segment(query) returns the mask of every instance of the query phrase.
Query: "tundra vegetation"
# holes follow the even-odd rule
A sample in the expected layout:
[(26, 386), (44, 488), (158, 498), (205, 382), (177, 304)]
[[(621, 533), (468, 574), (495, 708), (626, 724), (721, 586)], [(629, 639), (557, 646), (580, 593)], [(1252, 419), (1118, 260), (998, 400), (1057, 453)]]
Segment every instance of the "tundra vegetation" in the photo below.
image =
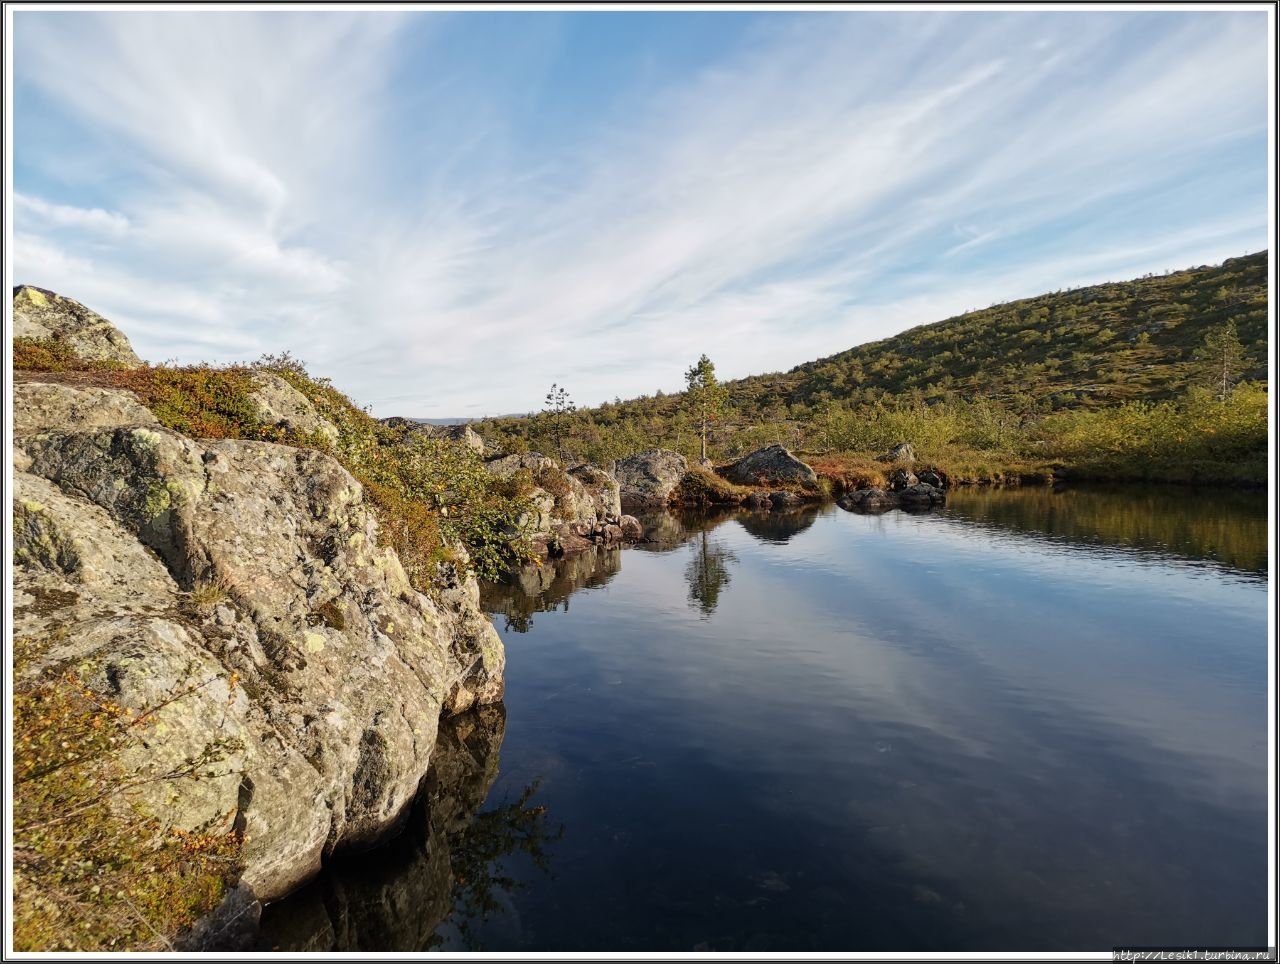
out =
[[(947, 472), (953, 481), (1014, 481), (1062, 473), (1077, 479), (1261, 484), (1265, 479), (1267, 439), (1267, 251), (1208, 267), (1060, 292), (977, 310), (782, 372), (715, 384), (724, 395), (718, 419), (707, 418), (696, 366), (686, 373), (686, 392), (643, 396), (570, 412), (556, 428), (564, 445), (575, 457), (602, 464), (645, 448), (661, 445), (696, 460), (702, 453), (704, 424), (708, 457), (721, 462), (777, 442), (802, 453), (821, 475), (853, 485), (883, 483), (885, 466), (874, 458), (901, 441), (911, 441), (917, 457)], [(510, 451), (548, 450), (553, 442), (536, 418), (496, 418), (472, 426), (495, 448)]]

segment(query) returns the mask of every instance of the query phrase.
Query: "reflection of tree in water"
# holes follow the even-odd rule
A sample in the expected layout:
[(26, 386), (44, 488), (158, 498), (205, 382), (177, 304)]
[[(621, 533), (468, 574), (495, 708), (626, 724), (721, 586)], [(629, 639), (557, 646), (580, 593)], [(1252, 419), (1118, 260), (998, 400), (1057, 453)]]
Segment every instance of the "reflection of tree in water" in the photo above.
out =
[(694, 542), (692, 556), (686, 568), (686, 578), (689, 584), (689, 602), (701, 611), (704, 618), (709, 618), (715, 612), (721, 592), (732, 581), (727, 564), (737, 561), (736, 556), (721, 544), (710, 540), (707, 532), (703, 531)]
[[(549, 874), (547, 846), (561, 839), (565, 832), (562, 824), (553, 831), (548, 824), (545, 805), (529, 805), (541, 782), (536, 780), (525, 787), (517, 799), (477, 815), (471, 823), (449, 837), (450, 860), (454, 875), (453, 909), (449, 919), (456, 927), (467, 950), (483, 950), (479, 937), (480, 927), (503, 906), (497, 895), (500, 890), (510, 894), (528, 886), (503, 871), (504, 859), (519, 852), (528, 856), (537, 870)], [(438, 946), (444, 939), (436, 934), (431, 946)]]
[(955, 489), (948, 501), (946, 514), (978, 525), (1045, 536), (1062, 546), (1117, 546), (1159, 556), (1212, 561), (1234, 571), (1266, 576), (1268, 564), (1267, 501), (1264, 492), (1223, 490), (1201, 490), (1177, 486), (1098, 486), (1058, 489), (1047, 487), (1015, 490), (969, 487)]

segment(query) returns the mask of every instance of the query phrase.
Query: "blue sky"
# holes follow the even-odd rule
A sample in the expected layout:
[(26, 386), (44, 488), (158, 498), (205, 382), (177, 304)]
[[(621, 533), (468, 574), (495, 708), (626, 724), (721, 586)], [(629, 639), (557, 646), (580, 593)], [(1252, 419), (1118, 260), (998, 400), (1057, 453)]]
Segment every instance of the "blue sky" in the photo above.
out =
[(723, 378), (780, 370), (961, 311), (1065, 287), (1218, 261), (1267, 247), (1268, 21), (1265, 11), (1206, 11), (449, 12), (401, 10), (370, 12), (14, 12), (14, 281), (57, 289), (116, 321), (148, 360), (233, 361), (288, 349), (377, 415), (474, 416), (537, 409), (552, 381), (566, 386), (579, 405), (681, 388), (683, 371), (705, 351)]

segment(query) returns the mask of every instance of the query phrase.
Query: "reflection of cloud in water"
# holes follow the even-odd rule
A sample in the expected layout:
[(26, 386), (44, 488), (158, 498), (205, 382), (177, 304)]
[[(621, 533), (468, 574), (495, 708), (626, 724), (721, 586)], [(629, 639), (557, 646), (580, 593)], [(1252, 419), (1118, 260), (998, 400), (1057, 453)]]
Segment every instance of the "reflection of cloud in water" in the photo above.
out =
[[(883, 868), (883, 886), (960, 913), (1007, 934), (1043, 933), (1045, 946), (1070, 947), (1115, 928), (1134, 934), (1236, 933), (1253, 904), (1256, 843), (1265, 836), (1265, 592), (1255, 579), (1131, 550), (1068, 543), (1028, 528), (979, 526), (950, 517), (860, 516), (824, 508), (791, 543), (760, 540), (743, 525), (680, 526), (698, 535), (680, 557), (628, 552), (624, 574), (558, 624), (546, 660), (547, 683), (581, 681), (578, 689), (546, 706), (547, 719), (607, 707), (589, 718), (598, 733), (573, 739), (578, 750), (615, 743), (654, 767), (624, 766), (628, 789), (666, 780), (679, 787), (681, 819), (726, 827), (731, 818), (698, 811), (697, 796), (728, 783), (737, 788), (743, 834), (756, 834), (761, 823), (789, 827), (797, 860), (829, 861), (836, 877), (870, 858)], [(689, 604), (688, 568), (705, 543), (736, 554), (731, 591), (720, 594), (713, 621)], [(575, 779), (573, 791), (587, 799), (606, 768), (594, 762)], [(787, 871), (788, 894), (819, 894), (822, 888)], [(756, 835), (751, 874), (769, 876), (786, 858), (763, 864)], [(776, 916), (783, 891), (754, 888)], [(675, 860), (673, 889), (689, 871)]]

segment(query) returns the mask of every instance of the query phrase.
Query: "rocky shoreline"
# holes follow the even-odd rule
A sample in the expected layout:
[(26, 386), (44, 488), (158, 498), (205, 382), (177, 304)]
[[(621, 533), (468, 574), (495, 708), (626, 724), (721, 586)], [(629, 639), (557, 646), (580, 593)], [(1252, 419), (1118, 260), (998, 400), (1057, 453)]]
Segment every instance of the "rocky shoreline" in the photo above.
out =
[[(432, 570), (427, 592), (414, 587), (396, 550), (380, 543), (379, 523), (358, 480), (326, 452), (263, 441), (195, 438), (166, 427), (128, 390), (25, 372), (14, 388), (14, 637), (39, 643), (40, 656), (21, 670), (28, 680), (68, 671), (88, 692), (152, 723), (144, 738), (118, 749), (119, 767), (136, 775), (120, 804), (154, 816), (177, 833), (241, 833), (244, 870), (221, 907), (181, 940), (189, 947), (232, 944), (262, 908), (307, 883), (333, 856), (369, 849), (401, 831), (429, 769), (441, 763), (441, 723), (476, 707), (501, 706), (505, 657), (501, 638), (479, 604), (479, 587), (462, 545), (454, 544)], [(517, 522), (542, 558), (556, 558), (649, 541), (636, 513), (685, 506), (736, 506), (772, 513), (831, 497), (812, 468), (776, 444), (714, 471), (663, 448), (646, 450), (606, 466), (561, 464), (540, 454), (489, 454), (483, 470), (518, 494), (528, 511)], [(48, 340), (118, 370), (142, 366), (122, 332), (83, 306), (43, 289), (21, 287), (14, 294), (16, 335)], [(332, 442), (340, 430), (279, 375), (259, 371), (251, 398), (259, 419), (290, 432)], [(933, 505), (945, 498), (946, 479), (898, 470), (889, 489), (847, 494), (838, 504), (855, 512)], [(400, 432), (426, 431), (483, 455), (484, 441), (467, 427), (424, 428), (403, 420), (385, 421)], [(197, 780), (161, 778), (203, 758), (217, 763)]]

